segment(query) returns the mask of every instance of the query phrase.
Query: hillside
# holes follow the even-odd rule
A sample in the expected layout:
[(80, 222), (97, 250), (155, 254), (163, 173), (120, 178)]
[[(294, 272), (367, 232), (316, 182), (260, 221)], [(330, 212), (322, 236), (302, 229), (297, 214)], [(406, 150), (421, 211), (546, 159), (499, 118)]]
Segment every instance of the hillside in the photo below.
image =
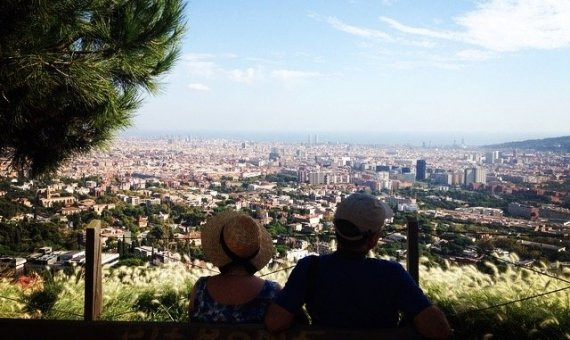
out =
[(531, 149), (543, 151), (551, 151), (566, 152), (570, 151), (570, 136), (565, 136), (561, 137), (550, 138), (540, 139), (536, 139), (496, 144), (483, 146), (484, 148), (501, 149), (511, 148), (520, 149)]

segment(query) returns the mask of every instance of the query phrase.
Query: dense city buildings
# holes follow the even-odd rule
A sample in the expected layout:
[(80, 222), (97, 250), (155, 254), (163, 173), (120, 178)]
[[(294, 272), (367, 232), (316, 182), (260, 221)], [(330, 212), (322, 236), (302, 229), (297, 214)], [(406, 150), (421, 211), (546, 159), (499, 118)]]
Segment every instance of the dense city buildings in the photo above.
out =
[[(307, 143), (277, 143), (222, 139), (199, 139), (185, 136), (162, 138), (120, 138), (107, 150), (73, 160), (49, 181), (20, 181), (16, 174), (5, 168), (0, 199), (14, 209), (2, 211), (2, 223), (44, 223), (61, 227), (71, 240), (57, 249), (43, 252), (36, 249), (3, 260), (20, 268), (24, 260), (56, 268), (74, 259), (81, 263), (81, 253), (69, 254), (71, 245), (80, 252), (83, 227), (88, 220), (95, 218), (103, 220), (102, 236), (107, 253), (135, 256), (157, 263), (180, 260), (183, 255), (200, 259), (199, 243), (200, 227), (206, 217), (228, 209), (244, 211), (271, 230), (279, 251), (274, 259), (297, 259), (312, 253), (325, 253), (333, 250), (332, 219), (337, 204), (353, 192), (366, 191), (376, 195), (391, 206), (397, 214), (388, 228), (402, 227), (404, 216), (420, 216), (433, 231), (424, 245), (433, 255), (450, 259), (462, 259), (471, 251), (466, 247), (501, 239), (495, 233), (539, 232), (551, 239), (542, 238), (539, 247), (531, 237), (523, 243), (512, 244), (513, 249), (541, 248), (541, 252), (548, 252), (547, 240), (559, 247), (554, 258), (564, 260), (563, 241), (570, 228), (569, 166), (570, 154), (507, 150), (489, 152), (457, 146), (442, 148), (319, 143), (317, 135), (310, 135)], [(405, 235), (393, 233), (381, 241), (388, 256), (406, 257), (397, 244), (405, 243)], [(480, 230), (466, 240), (450, 238), (445, 231), (458, 229)], [(168, 241), (161, 240), (167, 234)]]

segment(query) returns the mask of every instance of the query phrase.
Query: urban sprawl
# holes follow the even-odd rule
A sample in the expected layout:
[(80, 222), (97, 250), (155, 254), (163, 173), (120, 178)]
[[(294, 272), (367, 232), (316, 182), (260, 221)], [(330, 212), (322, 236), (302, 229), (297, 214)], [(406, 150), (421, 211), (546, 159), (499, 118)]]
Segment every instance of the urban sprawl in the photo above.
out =
[(72, 160), (55, 175), (47, 179), (23, 180), (4, 163), (0, 195), (0, 252), (3, 274), (40, 269), (73, 267), (84, 263), (85, 226), (93, 219), (101, 220), (104, 264), (150, 262), (157, 265), (174, 261), (204, 261), (200, 246), (200, 230), (207, 217), (227, 209), (242, 211), (257, 219), (273, 235), (276, 251), (273, 262), (291, 262), (313, 253), (328, 253), (335, 249), (332, 220), (336, 205), (352, 192), (365, 191), (376, 195), (391, 206), (396, 213), (386, 226), (375, 254), (401, 260), (406, 258), (406, 216), (418, 217), (420, 224), (420, 252), (430, 261), (447, 261), (476, 264), (486, 260), (485, 254), (513, 260), (512, 253), (519, 254), (515, 259), (520, 265), (530, 265), (538, 260), (569, 262), (570, 195), (570, 154), (511, 149), (507, 150), (474, 149), (459, 145), (440, 147), (385, 146), (319, 143), (315, 136), (304, 143), (283, 143), (173, 137), (169, 138), (120, 138), (107, 150)]

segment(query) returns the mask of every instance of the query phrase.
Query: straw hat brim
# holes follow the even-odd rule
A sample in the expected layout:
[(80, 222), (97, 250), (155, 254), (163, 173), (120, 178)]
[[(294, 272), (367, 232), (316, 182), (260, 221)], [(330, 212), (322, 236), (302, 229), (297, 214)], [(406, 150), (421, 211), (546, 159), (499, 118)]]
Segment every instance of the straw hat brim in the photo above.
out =
[[(232, 211), (233, 212), (224, 212), (209, 219), (202, 230), (201, 237), (203, 251), (207, 259), (213, 264), (218, 267), (222, 267), (232, 262), (231, 258), (226, 255), (220, 243), (220, 234), (224, 225), (232, 219), (244, 214)], [(254, 258), (250, 260), (251, 264), (258, 270), (266, 266), (272, 257), (274, 252), (273, 242), (270, 234), (265, 228), (258, 225), (260, 230), (260, 248), (258, 253)]]

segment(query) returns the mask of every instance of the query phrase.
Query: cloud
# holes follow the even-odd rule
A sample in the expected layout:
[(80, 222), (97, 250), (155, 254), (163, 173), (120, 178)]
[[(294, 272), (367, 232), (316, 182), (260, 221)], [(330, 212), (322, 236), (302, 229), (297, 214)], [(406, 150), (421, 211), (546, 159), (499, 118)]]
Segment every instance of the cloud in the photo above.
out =
[(387, 40), (391, 40), (391, 36), (384, 32), (368, 28), (360, 27), (348, 24), (334, 17), (329, 17), (325, 20), (334, 28), (340, 31), (347, 33), (364, 38), (372, 39)]
[(388, 24), (392, 28), (401, 32), (411, 34), (418, 35), (426, 37), (442, 39), (447, 39), (456, 40), (460, 39), (456, 33), (450, 32), (444, 32), (423, 28), (419, 28), (405, 25), (393, 19), (386, 17), (380, 17), (380, 20)]
[(220, 70), (219, 66), (214, 62), (214, 56), (210, 54), (193, 53), (189, 53), (184, 55), (182, 59), (185, 64), (190, 75), (192, 76), (209, 78), (213, 76), (216, 72)]
[(200, 83), (192, 83), (188, 85), (187, 88), (194, 91), (210, 91), (210, 89), (207, 85)]
[(255, 70), (256, 69), (249, 67), (251, 68), (243, 69), (235, 69), (228, 71), (228, 74), (230, 78), (231, 79), (238, 82), (246, 83), (248, 84), (253, 82), (254, 80), (259, 78), (260, 76), (259, 72)]
[(460, 60), (467, 61), (484, 61), (490, 59), (492, 59), (498, 57), (496, 53), (485, 50), (473, 49), (466, 49), (464, 50), (458, 51), (456, 55)]
[[(319, 21), (325, 21), (335, 29), (358, 37), (373, 41), (379, 41), (395, 43), (399, 43), (405, 45), (426, 48), (432, 48), (436, 46), (435, 42), (428, 40), (411, 40), (398, 37), (394, 37), (387, 33), (382, 31), (364, 27), (349, 24), (335, 17), (328, 17), (324, 19), (316, 13), (311, 12), (307, 15), (313, 19)], [(385, 18), (389, 21), (393, 19)], [(360, 47), (365, 47), (362, 43)]]
[(454, 18), (455, 23), (463, 29), (456, 31), (442, 31), (419, 27), (408, 26), (388, 17), (380, 17), (380, 19), (394, 29), (403, 33), (439, 39), (450, 40), (475, 45), (487, 50), (498, 52), (513, 52), (526, 49), (552, 49), (565, 47), (570, 45), (570, 2), (565, 0), (489, 0), (478, 4), (476, 9)]
[(279, 69), (278, 70), (274, 70), (271, 72), (271, 76), (278, 79), (286, 81), (289, 80), (309, 78), (312, 78), (320, 76), (321, 74), (317, 72), (311, 72), (295, 70)]
[(477, 9), (455, 19), (456, 24), (465, 27), (465, 34), (470, 43), (495, 51), (516, 51), (524, 49), (552, 49), (564, 47), (570, 45), (570, 2), (566, 0), (520, 0), (516, 1), (498, 0), (492, 0), (479, 5)]
[(424, 68), (434, 68), (446, 70), (451, 71), (455, 71), (463, 68), (463, 65), (458, 63), (447, 61), (420, 60), (419, 60), (400, 60), (387, 65), (394, 68), (404, 70), (412, 70)]

